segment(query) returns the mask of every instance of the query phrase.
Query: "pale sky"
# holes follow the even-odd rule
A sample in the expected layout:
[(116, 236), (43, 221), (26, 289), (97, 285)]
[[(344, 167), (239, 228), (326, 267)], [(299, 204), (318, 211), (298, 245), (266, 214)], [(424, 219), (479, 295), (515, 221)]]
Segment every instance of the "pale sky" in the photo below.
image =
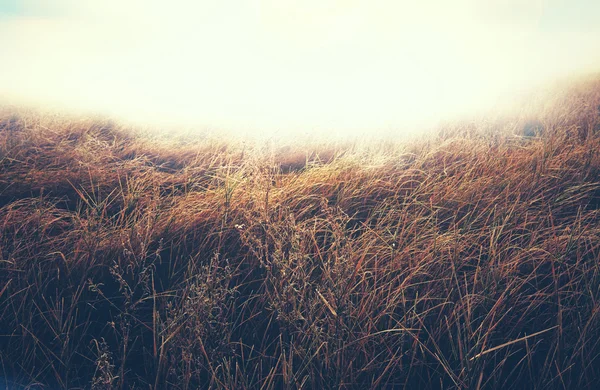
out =
[(282, 131), (353, 132), (372, 129), (392, 129), (418, 125), (484, 108), (499, 96), (555, 77), (600, 70), (600, 0), (241, 0), (186, 1), (180, 0), (0, 0), (0, 101), (101, 113), (139, 122), (182, 124), (268, 132)]

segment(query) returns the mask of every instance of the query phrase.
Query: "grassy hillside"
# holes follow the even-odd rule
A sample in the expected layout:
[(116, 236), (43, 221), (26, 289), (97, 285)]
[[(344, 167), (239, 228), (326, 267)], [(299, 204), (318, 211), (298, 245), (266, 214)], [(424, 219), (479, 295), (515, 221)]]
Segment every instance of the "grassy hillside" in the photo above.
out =
[(575, 85), (552, 100), (536, 102), (517, 115), (446, 126), (426, 138), (404, 143), (265, 145), (206, 138), (198, 141), (158, 140), (137, 135), (106, 121), (67, 121), (46, 116), (3, 113), (0, 126), (0, 387), (126, 389), (185, 389), (458, 388), (463, 389), (594, 388), (600, 379), (600, 82)]

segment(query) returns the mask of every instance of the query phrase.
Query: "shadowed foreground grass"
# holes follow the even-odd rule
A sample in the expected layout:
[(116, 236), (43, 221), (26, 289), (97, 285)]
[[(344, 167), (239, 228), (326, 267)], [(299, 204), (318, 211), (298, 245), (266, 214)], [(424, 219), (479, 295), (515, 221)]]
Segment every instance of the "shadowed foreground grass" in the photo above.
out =
[(425, 139), (403, 143), (278, 147), (211, 139), (179, 144), (136, 136), (113, 124), (94, 121), (69, 122), (43, 117), (4, 114), (0, 122), (0, 359), (1, 387), (136, 389), (457, 388), (463, 389), (594, 388), (600, 378), (600, 184), (599, 83), (575, 87), (551, 105), (507, 119), (450, 125)]

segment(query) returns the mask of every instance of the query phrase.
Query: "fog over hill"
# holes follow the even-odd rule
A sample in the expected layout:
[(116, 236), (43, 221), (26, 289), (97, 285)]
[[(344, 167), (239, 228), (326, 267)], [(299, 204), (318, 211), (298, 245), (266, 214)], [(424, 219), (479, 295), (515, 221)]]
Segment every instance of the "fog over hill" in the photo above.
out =
[(90, 2), (67, 0), (4, 0), (0, 6), (0, 41), (3, 59), (0, 65), (0, 94), (5, 102), (106, 114), (140, 124), (191, 126), (270, 134), (281, 132), (336, 132), (340, 134), (393, 130), (398, 133), (491, 107), (517, 92), (537, 87), (559, 76), (596, 71), (600, 66), (600, 31), (596, 22), (600, 11), (600, 3), (592, 0), (494, 0), (482, 2), (473, 0), (412, 2), (384, 0), (257, 1), (193, 2), (179, 0), (168, 3), (142, 0)]

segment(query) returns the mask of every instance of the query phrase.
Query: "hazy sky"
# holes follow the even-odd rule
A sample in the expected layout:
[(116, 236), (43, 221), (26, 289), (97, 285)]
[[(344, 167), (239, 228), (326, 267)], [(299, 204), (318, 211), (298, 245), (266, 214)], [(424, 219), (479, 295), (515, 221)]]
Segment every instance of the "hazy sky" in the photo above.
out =
[(0, 98), (9, 102), (24, 102), (103, 112), (132, 120), (182, 124), (191, 123), (229, 128), (279, 130), (336, 129), (340, 131), (375, 128), (389, 128), (426, 121), (484, 106), (497, 95), (553, 77), (583, 71), (600, 71), (600, 0), (254, 0), (173, 1), (141, 0), (0, 0)]

